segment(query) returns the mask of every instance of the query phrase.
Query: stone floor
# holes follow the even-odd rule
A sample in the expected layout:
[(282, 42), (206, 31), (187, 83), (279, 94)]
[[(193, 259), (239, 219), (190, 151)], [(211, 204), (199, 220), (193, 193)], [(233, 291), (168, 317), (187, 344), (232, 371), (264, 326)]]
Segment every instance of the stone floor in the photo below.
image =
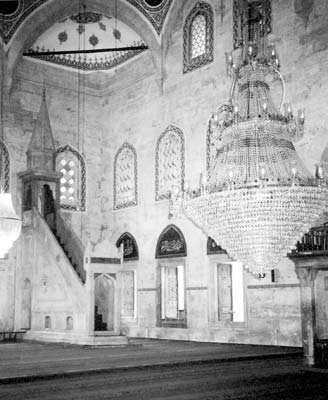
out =
[(62, 344), (28, 343), (0, 343), (0, 383), (7, 383), (70, 375), (77, 375), (116, 370), (139, 369), (151, 366), (169, 365), (176, 366), (197, 364), (216, 363), (231, 360), (231, 361), (275, 358), (283, 356), (295, 356), (301, 358), (302, 350), (297, 348), (225, 344), (143, 339), (131, 339), (129, 346), (115, 347), (104, 347), (78, 346)]

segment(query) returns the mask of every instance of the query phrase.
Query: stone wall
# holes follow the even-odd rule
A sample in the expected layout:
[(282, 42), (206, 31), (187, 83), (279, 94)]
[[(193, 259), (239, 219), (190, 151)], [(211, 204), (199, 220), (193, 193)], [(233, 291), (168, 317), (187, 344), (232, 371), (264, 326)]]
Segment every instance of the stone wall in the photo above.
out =
[[(301, 345), (299, 286), (292, 263), (287, 260), (278, 267), (278, 280), (272, 284), (269, 276), (260, 281), (249, 274), (245, 274), (246, 322), (243, 326), (208, 326), (213, 307), (211, 293), (214, 283), (210, 280), (212, 264), (206, 254), (206, 236), (189, 221), (168, 219), (168, 200), (155, 201), (155, 150), (158, 137), (171, 124), (182, 130), (185, 140), (185, 174), (192, 187), (198, 186), (200, 173), (206, 169), (206, 127), (211, 111), (228, 99), (231, 81), (226, 77), (225, 53), (232, 49), (232, 0), (209, 1), (215, 13), (214, 34), (214, 62), (186, 74), (182, 74), (182, 48), (183, 22), (196, 1), (186, 2), (175, 1), (164, 30), (162, 43), (151, 43), (150, 50), (115, 70), (106, 73), (80, 74), (23, 58), (19, 58), (12, 77), (9, 102), (6, 107), (5, 133), (13, 162), (13, 184), (16, 209), (20, 209), (20, 193), (15, 173), (25, 170), (25, 154), (40, 103), (43, 81), (47, 88), (47, 103), (56, 146), (69, 143), (84, 155), (87, 167), (87, 209), (86, 213), (66, 212), (65, 216), (85, 245), (90, 241), (92, 252), (98, 256), (112, 256), (115, 242), (123, 232), (128, 231), (136, 238), (139, 249), (139, 261), (133, 265), (137, 272), (137, 321), (124, 329), (131, 334), (186, 339), (288, 345)], [(302, 1), (276, 0), (272, 2), (273, 39), (281, 62), (281, 71), (286, 80), (286, 100), (292, 102), (294, 109), (306, 108), (305, 136), (296, 145), (297, 151), (309, 169), (313, 170), (327, 144), (326, 131), (328, 115), (325, 111), (328, 95), (326, 21), (325, 0)], [(158, 296), (157, 261), (155, 257), (156, 244), (160, 234), (171, 223), (176, 224), (184, 234), (187, 243), (186, 274), (187, 329), (157, 328)], [(136, 149), (138, 164), (138, 205), (113, 212), (113, 165), (116, 152), (125, 141)], [(8, 327), (13, 319), (9, 312), (1, 324)], [(12, 265), (19, 242), (5, 264)], [(12, 283), (7, 283), (7, 299), (12, 298)], [(2, 299), (0, 310), (4, 310), (11, 301)], [(12, 282), (9, 267), (8, 272), (4, 281)], [(84, 106), (78, 112), (78, 104), (82, 97)], [(83, 117), (83, 123), (78, 124), (78, 116)], [(23, 265), (15, 264), (18, 269)]]

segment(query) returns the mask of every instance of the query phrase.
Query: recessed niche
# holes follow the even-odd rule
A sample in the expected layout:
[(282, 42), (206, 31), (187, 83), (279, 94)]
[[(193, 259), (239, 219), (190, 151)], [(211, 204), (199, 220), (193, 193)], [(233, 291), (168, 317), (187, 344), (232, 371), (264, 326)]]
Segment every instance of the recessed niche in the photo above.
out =
[(9, 15), (14, 14), (17, 10), (19, 5), (19, 1), (18, 0), (16, 1), (10, 0), (12, 1), (7, 0), (9, 1), (4, 0), (6, 1), (0, 1), (0, 14), (5, 15)]
[(147, 5), (151, 7), (156, 7), (162, 4), (160, 3), (163, 3), (163, 0), (144, 0)]

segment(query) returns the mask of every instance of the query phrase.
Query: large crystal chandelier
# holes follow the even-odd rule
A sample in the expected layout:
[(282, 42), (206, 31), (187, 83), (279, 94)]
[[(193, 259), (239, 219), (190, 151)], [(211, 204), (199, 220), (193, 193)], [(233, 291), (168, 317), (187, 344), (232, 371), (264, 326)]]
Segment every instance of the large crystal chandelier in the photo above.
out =
[(283, 78), (279, 71), (279, 62), (274, 45), (269, 45), (260, 9), (247, 9), (248, 24), (244, 26), (244, 38), (241, 48), (234, 53), (226, 54), (228, 72), (232, 79), (231, 95), (228, 103), (221, 106), (211, 116), (208, 127), (209, 131), (210, 155), (207, 174), (202, 177), (199, 189), (192, 191), (187, 187), (181, 192), (173, 191), (171, 196), (170, 213), (177, 217), (181, 212), (217, 242), (234, 259), (241, 261), (249, 271), (260, 277), (264, 277), (266, 271), (274, 268), (303, 235), (311, 228), (326, 209), (328, 191), (322, 176), (322, 169), (318, 166), (315, 178), (309, 173), (296, 152), (293, 143), (302, 137), (304, 130), (304, 111), (299, 109), (297, 117), (294, 117), (290, 104), (284, 104), (285, 87)]
[[(21, 221), (15, 212), (12, 201), (11, 195), (8, 191), (8, 188), (4, 181), (4, 170), (5, 162), (2, 158), (4, 157), (4, 151), (0, 151), (0, 258), (4, 258), (6, 254), (12, 246), (14, 242), (19, 236), (21, 229)], [(1, 61), (0, 70), (0, 140), (4, 146), (4, 110), (3, 112), (4, 104), (4, 59), (3, 54), (0, 54)]]

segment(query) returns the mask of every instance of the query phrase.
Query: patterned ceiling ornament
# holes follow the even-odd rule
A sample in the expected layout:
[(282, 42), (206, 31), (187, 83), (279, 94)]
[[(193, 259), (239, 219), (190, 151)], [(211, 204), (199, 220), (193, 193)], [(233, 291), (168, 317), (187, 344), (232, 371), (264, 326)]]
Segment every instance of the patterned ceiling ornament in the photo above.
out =
[(106, 25), (101, 22), (99, 22), (99, 27), (101, 30), (106, 31), (107, 27), (106, 29)]
[(58, 35), (58, 39), (61, 45), (64, 42), (66, 42), (68, 38), (67, 32), (65, 31), (61, 32)]
[(125, 0), (127, 1), (138, 9), (150, 22), (152, 24), (158, 35), (161, 33), (165, 20), (173, 0)]
[(113, 35), (115, 39), (120, 40), (121, 40), (121, 32), (117, 29), (113, 29)]
[(99, 22), (102, 20), (103, 16), (102, 14), (91, 12), (83, 12), (76, 15), (71, 16), (70, 19), (78, 24), (98, 23)]
[[(129, 60), (143, 52), (147, 49), (132, 50), (117, 52), (116, 54), (112, 53), (110, 56), (106, 55), (102, 58), (97, 63), (93, 60), (85, 55), (82, 57), (74, 54), (73, 56), (69, 55), (45, 55), (41, 52), (46, 50), (38, 48), (40, 47), (30, 48), (30, 52), (35, 52), (39, 54), (28, 55), (29, 57), (53, 63), (59, 65), (76, 69), (80, 69), (85, 71), (108, 70), (114, 68), (128, 60)], [(141, 41), (130, 43), (130, 46), (141, 46), (146, 44)]]
[[(0, 28), (0, 35), (3, 39), (5, 43), (8, 43), (18, 28), (31, 13), (39, 7), (50, 0), (18, 0), (18, 9), (12, 14), (7, 15), (2, 13), (2, 20)], [(154, 28), (158, 35), (161, 33), (165, 20), (173, 0), (161, 0), (163, 1), (155, 0), (125, 0), (135, 7), (147, 18)], [(82, 13), (72, 17), (76, 17), (76, 23), (84, 23), (99, 22), (101, 14), (90, 12)], [(61, 21), (65, 22), (66, 18)]]
[(98, 37), (93, 34), (91, 34), (93, 35), (89, 37), (89, 42), (94, 48), (99, 42), (99, 41)]
[(79, 24), (78, 28), (77, 29), (77, 33), (78, 31), (79, 35), (83, 34), (85, 32), (85, 28), (84, 24)]

